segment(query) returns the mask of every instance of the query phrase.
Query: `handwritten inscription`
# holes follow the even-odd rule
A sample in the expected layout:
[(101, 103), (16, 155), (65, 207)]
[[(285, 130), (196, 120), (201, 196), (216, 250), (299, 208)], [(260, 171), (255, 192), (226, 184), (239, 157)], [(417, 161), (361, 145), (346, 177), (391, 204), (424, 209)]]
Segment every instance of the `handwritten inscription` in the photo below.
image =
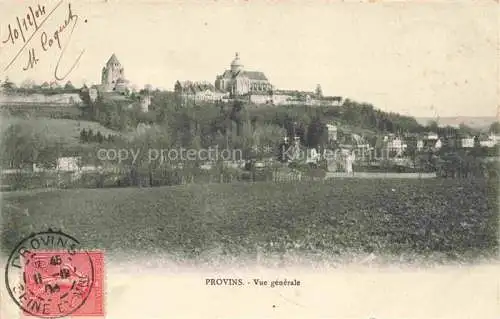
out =
[(28, 8), (29, 12), (22, 18), (16, 17), (17, 25), (8, 25), (8, 38), (1, 42), (6, 43), (10, 41), (14, 45), (18, 39), (22, 38), (22, 39), (25, 44), (27, 40), (26, 37), (28, 34), (25, 35), (25, 32), (36, 32), (39, 27), (39, 23), (42, 18), (46, 13), (45, 6), (39, 4), (38, 7), (34, 9), (33, 7), (29, 6)]
[[(81, 51), (67, 71), (62, 73), (60, 72), (59, 67), (71, 39), (74, 30), (77, 24), (79, 16), (73, 12), (71, 3), (68, 4), (65, 18), (55, 30), (47, 30), (43, 28), (44, 24), (61, 5), (63, 2), (61, 1), (48, 13), (45, 5), (39, 5), (36, 7), (29, 6), (27, 14), (23, 17), (16, 17), (16, 23), (7, 25), (8, 33), (6, 38), (2, 40), (2, 44), (9, 45), (16, 45), (20, 40), (24, 44), (3, 71), (7, 71), (22, 53), (27, 53), (27, 58), (22, 70), (26, 71), (34, 68), (40, 60), (39, 52), (55, 53), (60, 52), (54, 72), (55, 79), (59, 81), (65, 79), (76, 66), (85, 50)], [(41, 30), (38, 42), (32, 38)]]

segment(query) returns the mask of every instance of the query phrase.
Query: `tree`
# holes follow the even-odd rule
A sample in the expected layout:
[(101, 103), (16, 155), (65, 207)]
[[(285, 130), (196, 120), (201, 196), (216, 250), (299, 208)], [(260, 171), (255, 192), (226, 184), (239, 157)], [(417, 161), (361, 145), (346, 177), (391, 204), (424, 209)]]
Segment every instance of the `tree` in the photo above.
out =
[(477, 133), (475, 130), (468, 126), (463, 123), (462, 122), (459, 126), (458, 131), (459, 134), (465, 136), (469, 136)]
[(413, 135), (406, 137), (406, 144), (407, 146), (405, 151), (405, 155), (409, 156), (412, 160), (414, 163), (415, 161), (418, 149), (417, 147), (418, 141), (418, 140), (417, 136)]
[(99, 130), (96, 135), (96, 140), (98, 143), (102, 143), (104, 139), (103, 136)]
[(72, 85), (71, 81), (67, 81), (64, 87), (64, 89), (68, 90), (72, 90), (76, 88)]
[(307, 136), (306, 143), (309, 147), (316, 148), (320, 146), (324, 146), (328, 140), (328, 132), (325, 124), (323, 124), (319, 118), (315, 117), (308, 126), (307, 131)]
[(93, 142), (94, 140), (94, 134), (92, 130), (92, 129), (89, 128), (88, 132), (87, 133), (87, 142)]
[(54, 167), (62, 149), (61, 144), (58, 140), (51, 139), (44, 131), (35, 131), (31, 122), (27, 121), (10, 125), (1, 136), (1, 141), (0, 145), (1, 149), (1, 158), (2, 166), (13, 168), (32, 168), (35, 163), (40, 164), (44, 167)]
[(318, 98), (322, 98), (323, 96), (323, 94), (322, 89), (320, 84), (317, 84), (315, 92), (316, 97)]
[(427, 125), (428, 130), (430, 130), (432, 132), (437, 132), (439, 127), (438, 122), (435, 120), (431, 120), (433, 121), (429, 121), (429, 123)]
[(500, 122), (498, 121), (496, 121), (490, 125), (489, 130), (490, 133), (499, 134), (500, 132)]
[(16, 85), (12, 82), (10, 81), (8, 77), (6, 77), (4, 82), (1, 84), (1, 88), (6, 89), (4, 90), (9, 90), (17, 88), (16, 87)]
[(25, 80), (21, 83), (20, 87), (24, 89), (31, 89), (35, 87), (36, 86), (35, 82), (31, 79), (27, 79)]
[(81, 130), (80, 135), (80, 140), (83, 144), (84, 143), (88, 142), (88, 137), (87, 132), (84, 127), (84, 129)]

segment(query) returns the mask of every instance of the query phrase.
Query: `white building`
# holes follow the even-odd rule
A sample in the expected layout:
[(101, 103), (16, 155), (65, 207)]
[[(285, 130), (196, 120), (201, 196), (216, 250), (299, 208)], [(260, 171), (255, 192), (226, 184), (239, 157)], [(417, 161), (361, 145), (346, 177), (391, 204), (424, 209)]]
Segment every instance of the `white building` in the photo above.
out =
[(329, 142), (332, 141), (336, 141), (338, 136), (337, 137), (338, 131), (338, 129), (336, 125), (328, 124), (326, 125), (328, 133), (328, 138)]
[(251, 94), (250, 97), (250, 102), (254, 103), (255, 104), (268, 104), (273, 102), (273, 101), (270, 95), (255, 94)]
[(494, 147), (497, 143), (493, 140), (490, 139), (486, 140), (480, 141), (480, 146), (485, 147)]
[(400, 138), (399, 137), (395, 137), (397, 138), (389, 139), (387, 143), (387, 148), (389, 151), (393, 151), (397, 153), (398, 154), (402, 154), (405, 150), (407, 148), (407, 144)]
[(79, 169), (79, 164), (82, 158), (78, 157), (61, 157), (57, 159), (57, 165), (56, 169), (60, 171), (78, 171)]
[(474, 138), (472, 137), (468, 137), (466, 138), (462, 138), (461, 141), (461, 147), (464, 148), (473, 148), (474, 146)]

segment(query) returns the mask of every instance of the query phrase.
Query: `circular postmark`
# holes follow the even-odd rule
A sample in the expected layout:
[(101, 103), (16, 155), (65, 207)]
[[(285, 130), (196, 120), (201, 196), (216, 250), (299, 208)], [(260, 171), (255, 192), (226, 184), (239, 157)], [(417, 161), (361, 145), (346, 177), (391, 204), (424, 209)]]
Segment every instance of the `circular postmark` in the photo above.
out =
[(93, 287), (95, 274), (93, 262), (88, 252), (81, 250), (79, 242), (74, 238), (62, 232), (49, 229), (48, 231), (34, 233), (22, 240), (14, 249), (8, 259), (5, 274), (5, 280), (9, 294), (24, 313), (41, 318), (58, 318), (70, 315), (84, 305)]

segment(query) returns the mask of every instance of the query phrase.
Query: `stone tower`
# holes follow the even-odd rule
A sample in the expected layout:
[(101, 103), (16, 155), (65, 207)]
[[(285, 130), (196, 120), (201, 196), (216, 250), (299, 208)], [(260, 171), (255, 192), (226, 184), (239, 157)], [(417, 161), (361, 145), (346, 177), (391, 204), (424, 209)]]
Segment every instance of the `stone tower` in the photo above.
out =
[(106, 65), (102, 70), (102, 75), (101, 82), (102, 86), (105, 91), (112, 91), (116, 88), (117, 84), (121, 84), (125, 78), (124, 72), (124, 68), (122, 67), (115, 54), (113, 53)]

